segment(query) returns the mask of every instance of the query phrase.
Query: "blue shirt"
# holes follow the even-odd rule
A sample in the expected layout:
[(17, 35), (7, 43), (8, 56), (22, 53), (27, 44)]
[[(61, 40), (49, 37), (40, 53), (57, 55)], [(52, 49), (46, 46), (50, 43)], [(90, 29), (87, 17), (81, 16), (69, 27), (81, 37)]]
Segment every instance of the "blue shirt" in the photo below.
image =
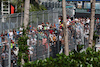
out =
[(0, 38), (0, 47), (1, 45), (1, 36)]

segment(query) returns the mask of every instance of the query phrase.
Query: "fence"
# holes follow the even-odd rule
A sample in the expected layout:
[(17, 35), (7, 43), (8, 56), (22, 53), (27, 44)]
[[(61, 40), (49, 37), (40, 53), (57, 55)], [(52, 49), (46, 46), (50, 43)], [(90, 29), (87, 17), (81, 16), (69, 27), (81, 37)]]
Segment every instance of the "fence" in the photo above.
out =
[[(30, 50), (30, 61), (34, 61), (38, 59), (44, 59), (51, 56), (54, 58), (56, 57), (56, 54), (58, 54), (62, 48), (63, 46), (64, 48), (64, 42), (63, 37), (64, 37), (62, 29), (51, 29), (53, 30), (52, 31), (49, 30), (37, 30), (38, 33), (31, 32), (31, 35), (30, 33), (28, 34), (29, 40), (27, 40), (27, 42), (30, 48), (33, 48), (31, 49)], [(58, 18), (59, 14), (58, 13), (60, 12), (54, 11), (45, 11), (41, 12), (31, 12), (30, 15), (30, 20), (29, 18), (30, 24), (31, 26), (37, 28), (38, 24), (41, 24), (42, 22), (47, 23), (45, 22), (50, 22), (51, 24), (55, 24), (53, 23), (57, 24), (58, 22)], [(73, 27), (74, 25), (70, 26), (72, 27), (68, 27), (68, 33), (69, 37), (68, 35), (69, 49), (70, 51), (75, 49), (77, 47), (75, 46), (79, 44), (81, 45), (85, 45), (84, 49), (85, 48), (89, 47), (88, 46), (88, 39), (85, 38), (83, 33), (84, 29), (82, 26), (80, 32), (79, 31), (78, 33), (76, 28), (77, 24), (75, 27)], [(15, 29), (16, 29), (17, 32), (18, 30), (18, 29), (22, 24), (21, 22), (23, 22), (23, 20), (21, 21), (21, 15), (20, 13), (18, 14), (7, 15), (3, 16), (5, 20), (5, 22), (1, 22), (0, 25), (1, 25), (0, 28), (1, 29), (0, 32), (2, 32), (6, 30)], [(10, 59), (10, 57), (6, 60), (4, 60), (4, 63), (6, 63), (9, 61), (9, 63), (9, 64), (4, 64), (7, 65), (5, 66), (10, 65), (10, 60), (8, 59)], [(8, 50), (9, 53), (9, 57), (11, 54), (10, 53), (10, 46)], [(14, 39), (17, 44), (17, 40), (19, 40), (14, 38), (13, 41)], [(0, 18), (0, 21), (2, 21), (2, 15)], [(55, 37), (54, 40), (56, 41), (52, 41), (53, 37)], [(11, 44), (10, 41), (6, 42), (10, 44)], [(3, 53), (2, 51), (1, 56)], [(51, 35), (51, 33), (53, 31), (53, 32)], [(6, 37), (7, 38), (8, 38), (9, 41), (9, 38), (7, 37)], [(2, 43), (1, 46), (3, 46)], [(17, 48), (19, 47), (17, 46), (16, 46)], [(17, 35), (16, 36), (17, 38)]]
[[(29, 51), (30, 59), (29, 57), (30, 61), (34, 61), (38, 59), (44, 59), (48, 57), (51, 57), (56, 58), (56, 54), (58, 54), (61, 50), (63, 46), (64, 48), (64, 42), (63, 37), (64, 39), (63, 32), (62, 30), (57, 30), (55, 27), (54, 29), (44, 30), (38, 30), (35, 32), (28, 32), (28, 35), (29, 39), (27, 40), (27, 44), (29, 47)], [(7, 57), (7, 59), (2, 59), (2, 63), (0, 64), (5, 65), (7, 65), (3, 67), (5, 67), (9, 65), (10, 63), (11, 62), (12, 64), (12, 61), (9, 60), (12, 60), (11, 57), (12, 59), (12, 49), (14, 52), (15, 48), (14, 50), (15, 47), (18, 48), (17, 42), (19, 37), (21, 36), (19, 35), (14, 35), (16, 36), (11, 35), (8, 37), (6, 34), (5, 38), (0, 38), (2, 39), (0, 43), (1, 43), (1, 47), (7, 48), (5, 47), (8, 46), (8, 48), (4, 50), (6, 51), (4, 52), (5, 51), (1, 52), (1, 53), (2, 56), (1, 56), (2, 58), (4, 57), (2, 57), (3, 55), (6, 56), (5, 54), (8, 53), (9, 57)], [(75, 49), (75, 43), (74, 43), (75, 41), (72, 37), (73, 33), (71, 33), (72, 29), (71, 31), (70, 29), (68, 34), (70, 35), (69, 38), (69, 49), (70, 51)], [(8, 43), (8, 45), (3, 45), (3, 41), (4, 43), (4, 44)], [(9, 37), (10, 39), (11, 37), (11, 43), (9, 40), (10, 40)], [(17, 58), (13, 59), (15, 61), (17, 60), (15, 59)], [(15, 43), (12, 42), (13, 40)], [(13, 46), (13, 47), (11, 46), (12, 44)], [(75, 35), (74, 36), (75, 38)]]
[[(41, 22), (47, 23), (45, 22), (49, 22), (52, 24), (56, 23), (54, 24), (58, 23), (58, 18), (59, 14), (58, 11), (54, 10), (50, 10), (46, 11), (38, 11), (30, 12), (29, 19), (30, 24), (35, 27), (37, 27), (37, 25), (43, 23)], [(22, 26), (23, 22), (24, 14), (19, 13), (15, 13), (13, 14), (0, 16), (0, 33), (4, 31), (4, 30), (17, 29), (21, 26)], [(21, 16), (22, 16), (22, 17), (21, 18)], [(5, 22), (2, 22), (3, 21)]]
[(10, 58), (11, 60), (10, 56), (11, 58), (10, 48), (10, 40), (7, 36), (4, 36), (0, 37), (0, 67), (9, 67), (7, 66), (11, 67), (9, 66), (11, 61)]

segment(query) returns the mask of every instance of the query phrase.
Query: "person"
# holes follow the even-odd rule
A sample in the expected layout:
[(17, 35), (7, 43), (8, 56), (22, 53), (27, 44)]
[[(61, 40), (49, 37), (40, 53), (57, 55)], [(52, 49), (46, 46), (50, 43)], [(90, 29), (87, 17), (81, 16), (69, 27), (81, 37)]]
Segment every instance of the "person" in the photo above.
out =
[(18, 56), (18, 48), (15, 48), (14, 51), (13, 51), (16, 56)]
[(61, 34), (59, 34), (59, 49), (61, 49), (61, 42), (62, 38)]
[(40, 25), (38, 25), (38, 29), (41, 30), (43, 28), (42, 24)]
[(88, 23), (90, 23), (90, 19), (88, 17), (86, 20), (86, 23), (90, 24)]
[(24, 33), (22, 31), (24, 30), (20, 30), (19, 35), (22, 35)]
[(2, 42), (1, 36), (0, 38), (0, 47), (3, 45), (1, 44)]
[[(39, 40), (39, 43), (37, 47), (37, 57), (38, 57), (38, 59), (43, 59), (43, 55), (45, 55), (46, 56), (47, 55), (45, 50), (45, 46), (44, 45), (43, 46), (41, 40)], [(45, 54), (46, 54), (46, 55)]]
[(46, 48), (47, 49), (48, 48), (47, 41), (46, 37), (44, 35), (44, 38), (42, 40), (42, 46), (43, 44)]
[(28, 50), (29, 48), (29, 61), (32, 61), (33, 53), (33, 48), (30, 44)]
[(49, 36), (50, 42), (49, 40), (51, 47), (53, 44), (53, 34), (49, 34)]
[(11, 67), (15, 66), (14, 65), (15, 62), (16, 64), (16, 56), (13, 51), (12, 49), (11, 52)]
[(4, 36), (8, 36), (7, 30), (6, 32), (5, 30)]
[(57, 39), (56, 38), (55, 33), (53, 36), (53, 42), (56, 42)]
[(41, 23), (42, 27), (43, 30), (45, 26), (45, 25), (42, 21), (42, 25)]
[(2, 67), (1, 63), (0, 66), (1, 67)]
[(4, 67), (5, 63), (4, 65), (5, 55), (5, 51), (2, 51), (1, 57), (2, 59), (2, 66)]
[(2, 38), (4, 35), (2, 31), (1, 36)]
[(35, 46), (36, 44), (36, 39), (34, 38), (32, 39), (31, 40), (32, 46)]

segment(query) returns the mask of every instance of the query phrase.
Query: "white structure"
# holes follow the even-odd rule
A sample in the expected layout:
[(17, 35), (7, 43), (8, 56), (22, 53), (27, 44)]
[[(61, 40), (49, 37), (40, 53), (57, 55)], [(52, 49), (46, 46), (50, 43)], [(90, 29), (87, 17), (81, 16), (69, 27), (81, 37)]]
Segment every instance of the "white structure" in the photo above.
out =
[(99, 43), (95, 45), (96, 52), (98, 52), (99, 49), (100, 51), (100, 43)]
[[(10, 14), (10, 1), (8, 0), (4, 1), (2, 0), (1, 5), (1, 11), (2, 15), (9, 14)], [(2, 22), (4, 22), (4, 17), (2, 17)]]

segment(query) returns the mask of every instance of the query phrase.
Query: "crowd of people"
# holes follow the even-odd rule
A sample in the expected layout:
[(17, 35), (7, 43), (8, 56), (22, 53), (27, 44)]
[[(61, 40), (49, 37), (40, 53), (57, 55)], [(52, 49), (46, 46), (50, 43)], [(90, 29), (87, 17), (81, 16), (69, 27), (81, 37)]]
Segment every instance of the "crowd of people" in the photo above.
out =
[[(63, 21), (61, 17), (59, 19), (59, 24), (50, 24), (50, 22), (46, 22), (46, 23), (39, 24), (37, 28), (33, 27), (30, 24), (29, 26), (28, 35), (29, 39), (27, 40), (27, 44), (29, 47), (29, 61), (33, 61), (37, 59), (43, 59), (49, 56), (51, 56), (55, 58), (57, 53), (65, 51), (64, 50), (62, 51), (62, 50), (64, 47), (64, 36), (63, 25)], [(70, 50), (74, 49), (75, 47), (74, 45), (78, 44), (82, 45), (80, 44), (87, 44), (84, 42), (88, 42), (89, 33), (90, 25), (90, 19), (88, 18), (74, 18), (76, 19), (67, 18), (66, 23), (66, 24), (68, 28), (68, 36), (69, 34), (68, 39), (69, 45)], [(0, 50), (3, 52), (0, 52), (0, 62), (3, 67), (5, 64), (4, 60), (8, 60), (9, 52), (9, 48), (11, 48), (11, 66), (14, 67), (12, 66), (16, 65), (18, 57), (18, 43), (17, 43), (19, 36), (20, 38), (23, 32), (23, 28), (20, 28), (18, 31), (14, 29), (15, 30), (10, 30), (9, 32), (5, 31), (5, 33), (1, 33), (0, 40), (0, 48), (1, 46)], [(99, 26), (100, 24), (99, 19), (96, 19), (95, 25), (95, 30), (97, 28), (99, 32)], [(10, 45), (9, 41), (10, 43), (9, 38), (11, 39), (11, 43)], [(96, 27), (97, 26), (98, 24), (98, 27)], [(47, 52), (49, 51), (50, 53)], [(51, 49), (48, 49), (49, 48)]]
[[(42, 59), (48, 57), (48, 45), (50, 48), (49, 52), (50, 50), (50, 52), (53, 51), (53, 53), (50, 53), (50, 56), (56, 57), (55, 56), (57, 52), (57, 48), (56, 50), (57, 46), (57, 42), (58, 44), (57, 39), (58, 41), (57, 36), (58, 29), (57, 31), (55, 23), (54, 25), (49, 24), (49, 22), (45, 23), (47, 24), (42, 23), (40, 26), (39, 24), (37, 28), (33, 27), (30, 25), (29, 26), (30, 29), (26, 32), (28, 32), (28, 35), (29, 39), (27, 40), (27, 44), (29, 47), (29, 61), (32, 61), (38, 59)], [(14, 67), (12, 66), (16, 65), (18, 57), (18, 49), (19, 51), (18, 46), (19, 46), (17, 42), (19, 37), (21, 37), (23, 32), (23, 28), (20, 28), (17, 32), (14, 28), (14, 30), (10, 30), (9, 32), (5, 31), (4, 33), (1, 33), (0, 40), (0, 47), (1, 47), (0, 49), (2, 49), (2, 52), (0, 53), (1, 57), (0, 55), (1, 64), (2, 66), (7, 65), (9, 57), (8, 58), (9, 54), (9, 48), (11, 48), (11, 67)], [(61, 35), (62, 31), (60, 34), (59, 40), (61, 41), (61, 37), (62, 33)], [(4, 62), (6, 61), (7, 63)], [(10, 43), (11, 41), (11, 45)]]

